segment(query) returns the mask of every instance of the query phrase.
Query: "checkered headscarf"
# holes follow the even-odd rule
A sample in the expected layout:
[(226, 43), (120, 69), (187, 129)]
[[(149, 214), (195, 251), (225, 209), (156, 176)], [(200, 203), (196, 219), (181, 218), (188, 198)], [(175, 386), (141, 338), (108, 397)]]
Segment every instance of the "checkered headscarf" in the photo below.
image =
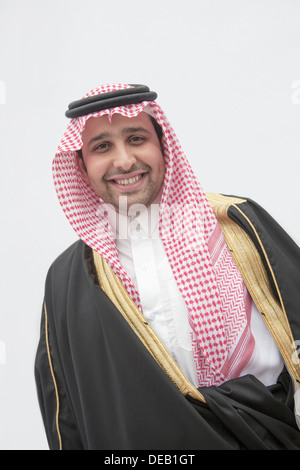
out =
[[(146, 108), (162, 128), (166, 172), (161, 203), (160, 232), (168, 259), (179, 288), (186, 303), (192, 332), (192, 340), (195, 362), (197, 369), (199, 386), (217, 385), (229, 379), (237, 376), (248, 361), (253, 351), (253, 339), (249, 326), (250, 300), (241, 277), (226, 246), (220, 227), (203, 191), (180, 145), (175, 133), (157, 102), (143, 102), (139, 104), (122, 106), (97, 112), (84, 116), (72, 119), (59, 146), (53, 162), (53, 177), (59, 201), (71, 225), (79, 237), (89, 246), (101, 254), (122, 281), (131, 297), (139, 308), (141, 308), (139, 295), (131, 280), (119, 262), (118, 253), (105, 215), (103, 202), (90, 186), (83, 181), (75, 160), (75, 151), (82, 148), (82, 133), (87, 119), (117, 113), (130, 118), (136, 116)], [(91, 96), (106, 92), (130, 87), (130, 85), (116, 84), (98, 87), (84, 97)]]

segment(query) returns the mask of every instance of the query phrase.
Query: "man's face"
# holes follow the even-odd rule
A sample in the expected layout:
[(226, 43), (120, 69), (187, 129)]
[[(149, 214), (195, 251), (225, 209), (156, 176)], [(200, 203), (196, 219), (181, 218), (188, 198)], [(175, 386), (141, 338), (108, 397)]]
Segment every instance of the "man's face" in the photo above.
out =
[(82, 135), (83, 146), (82, 151), (84, 163), (78, 158), (78, 164), (83, 178), (106, 203), (111, 204), (119, 210), (119, 196), (126, 196), (128, 209), (132, 204), (141, 204), (148, 207), (155, 199), (159, 193), (164, 180), (165, 166), (160, 143), (155, 130), (148, 114), (140, 113), (137, 117), (129, 118), (114, 113), (110, 124), (107, 116), (88, 119)]

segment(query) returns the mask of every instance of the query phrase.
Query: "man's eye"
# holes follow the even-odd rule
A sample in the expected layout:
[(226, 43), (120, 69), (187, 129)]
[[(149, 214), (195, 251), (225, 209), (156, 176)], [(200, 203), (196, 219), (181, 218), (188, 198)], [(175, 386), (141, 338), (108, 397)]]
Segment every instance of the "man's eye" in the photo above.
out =
[(135, 143), (137, 144), (142, 143), (145, 139), (144, 137), (140, 136), (134, 136), (130, 137), (129, 141), (135, 144)]
[(106, 150), (109, 148), (109, 144), (107, 143), (102, 143), (98, 144), (97, 146), (95, 146), (94, 150), (97, 151), (97, 150), (101, 151)]

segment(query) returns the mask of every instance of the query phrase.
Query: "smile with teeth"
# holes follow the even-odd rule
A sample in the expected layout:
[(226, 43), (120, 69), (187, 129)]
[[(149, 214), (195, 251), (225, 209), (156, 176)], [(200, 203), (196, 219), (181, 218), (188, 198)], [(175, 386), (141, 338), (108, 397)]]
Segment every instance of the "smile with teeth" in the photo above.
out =
[(143, 174), (139, 174), (135, 176), (130, 178), (122, 179), (113, 180), (115, 183), (120, 184), (124, 186), (131, 185), (135, 183), (140, 180), (143, 176)]

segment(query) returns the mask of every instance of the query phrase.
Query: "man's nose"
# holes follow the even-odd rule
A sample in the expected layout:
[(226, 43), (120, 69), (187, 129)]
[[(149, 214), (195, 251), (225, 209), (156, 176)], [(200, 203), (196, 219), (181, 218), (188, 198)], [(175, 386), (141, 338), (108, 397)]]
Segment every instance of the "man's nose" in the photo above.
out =
[(116, 151), (113, 164), (115, 168), (120, 168), (126, 171), (127, 171), (135, 164), (136, 160), (136, 158), (132, 149), (127, 148), (124, 146), (119, 146), (116, 150)]

